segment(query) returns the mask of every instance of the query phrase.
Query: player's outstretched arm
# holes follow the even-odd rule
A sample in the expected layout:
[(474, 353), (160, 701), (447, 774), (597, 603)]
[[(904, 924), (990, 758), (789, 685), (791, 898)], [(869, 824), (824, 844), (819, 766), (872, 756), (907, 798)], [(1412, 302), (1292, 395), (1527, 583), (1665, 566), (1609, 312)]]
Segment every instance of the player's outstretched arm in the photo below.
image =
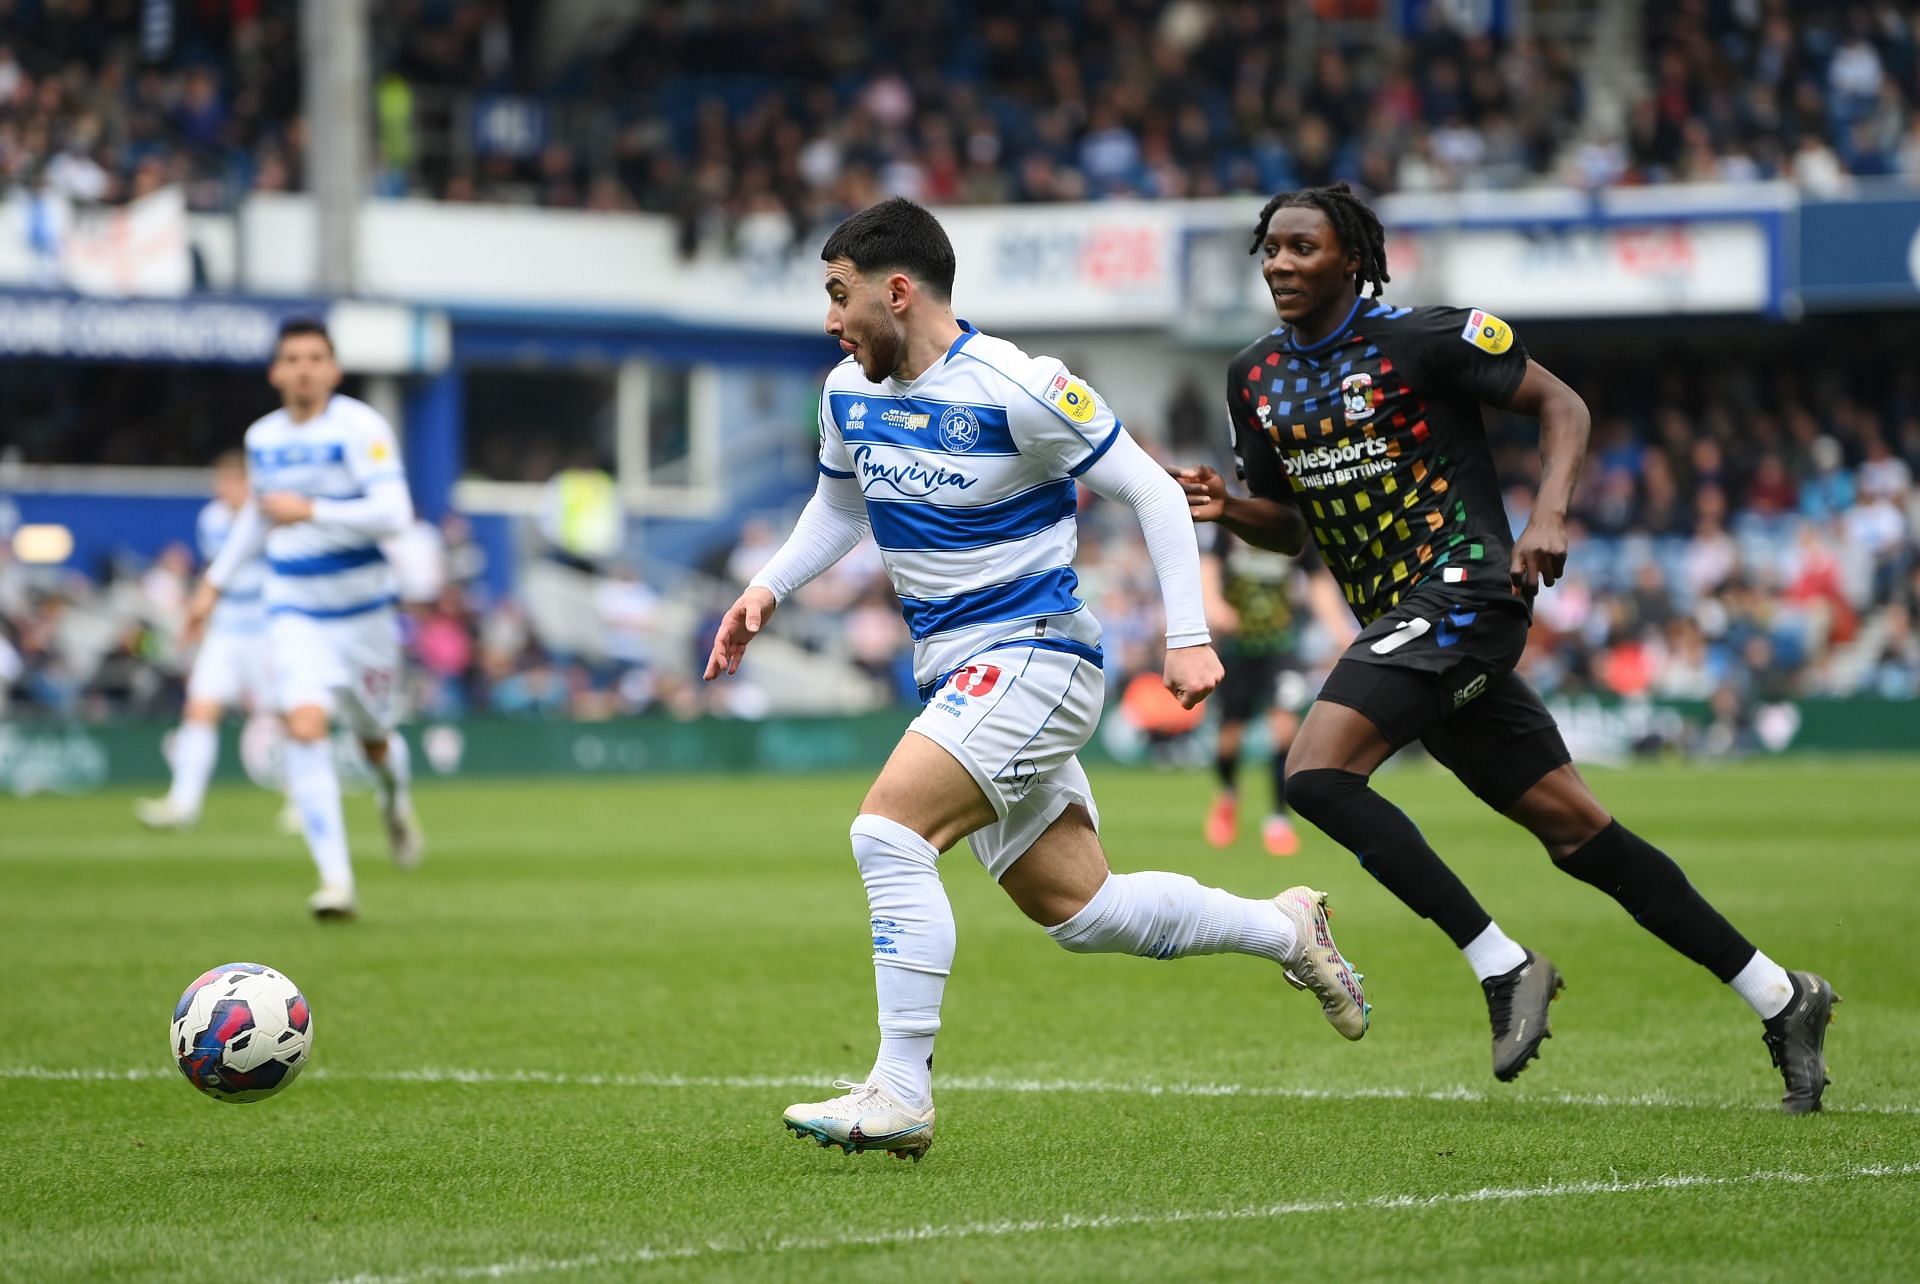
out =
[(839, 561), (862, 539), (869, 525), (859, 487), (850, 479), (822, 474), (792, 533), (726, 614), (716, 635), (704, 676), (706, 680), (737, 672), (743, 652), (785, 598)]
[(1166, 619), (1165, 686), (1187, 709), (1198, 705), (1217, 687), (1224, 671), (1210, 644), (1201, 589), (1198, 547), (1179, 487), (1172, 484), (1164, 471), (1123, 430), (1116, 428), (1112, 446), (1082, 473), (1082, 479), (1094, 492), (1132, 507), (1140, 523), (1161, 588)]
[(1536, 362), (1529, 360), (1525, 374), (1506, 408), (1538, 419), (1541, 426), (1542, 479), (1527, 526), (1513, 546), (1510, 573), (1518, 587), (1531, 595), (1542, 584), (1550, 586), (1564, 573), (1568, 552), (1565, 520), (1586, 454), (1590, 432), (1590, 413), (1583, 399), (1566, 384)]
[(1240, 497), (1229, 494), (1224, 478), (1216, 469), (1206, 466), (1167, 469), (1185, 493), (1191, 520), (1217, 522), (1251, 545), (1297, 557), (1305, 548), (1309, 533), (1303, 517), (1295, 505), (1259, 497)]

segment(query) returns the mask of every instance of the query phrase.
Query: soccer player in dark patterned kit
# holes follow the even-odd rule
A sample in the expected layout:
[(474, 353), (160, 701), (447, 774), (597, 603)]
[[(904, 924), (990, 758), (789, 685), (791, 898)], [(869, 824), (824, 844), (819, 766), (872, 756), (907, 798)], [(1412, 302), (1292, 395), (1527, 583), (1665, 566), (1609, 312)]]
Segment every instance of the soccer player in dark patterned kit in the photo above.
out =
[(1260, 712), (1267, 713), (1272, 784), (1271, 807), (1261, 826), (1263, 844), (1270, 855), (1282, 857), (1298, 854), (1299, 840), (1285, 812), (1284, 778), (1288, 749), (1298, 731), (1301, 711), (1310, 693), (1296, 653), (1301, 629), (1296, 613), (1295, 584), (1304, 584), (1306, 604), (1334, 637), (1345, 641), (1354, 633), (1337, 586), (1317, 564), (1305, 576), (1297, 559), (1240, 541), (1219, 525), (1202, 529), (1201, 587), (1209, 626), (1219, 640), (1224, 676), (1214, 698), (1221, 710), (1214, 768), (1221, 788), (1208, 811), (1204, 833), (1215, 848), (1229, 847), (1237, 836), (1239, 812), (1238, 771), (1246, 725)]
[[(1355, 853), (1366, 870), (1419, 915), (1433, 920), (1468, 957), (1489, 1002), (1495, 1077), (1514, 1079), (1549, 1035), (1548, 1005), (1563, 983), (1551, 960), (1510, 940), (1402, 811), (1369, 787), (1372, 771), (1415, 739), (1482, 800), (1537, 836), (1558, 868), (1609, 893), (1648, 931), (1731, 986), (1762, 1017), (1765, 1043), (1784, 1080), (1787, 1113), (1818, 1111), (1826, 1081), (1823, 1038), (1838, 997), (1818, 974), (1786, 971), (1754, 947), (1700, 895), (1672, 859), (1611, 817), (1575, 769), (1550, 713), (1514, 668), (1525, 646), (1535, 591), (1563, 574), (1567, 553), (1565, 517), (1589, 438), (1589, 412), (1579, 395), (1533, 360), (1507, 323), (1479, 309), (1393, 306), (1378, 297), (1388, 275), (1380, 220), (1343, 184), (1275, 196), (1260, 213), (1253, 248), (1283, 324), (1233, 358), (1226, 386), (1237, 467), (1251, 497), (1232, 496), (1213, 468), (1176, 469), (1196, 521), (1218, 521), (1249, 544), (1295, 554), (1312, 538), (1363, 627), (1327, 680), (1288, 754), (1286, 792), (1293, 809)], [(1481, 416), (1481, 402), (1540, 420), (1542, 477), (1529, 522), (1516, 541), (1510, 537)]]

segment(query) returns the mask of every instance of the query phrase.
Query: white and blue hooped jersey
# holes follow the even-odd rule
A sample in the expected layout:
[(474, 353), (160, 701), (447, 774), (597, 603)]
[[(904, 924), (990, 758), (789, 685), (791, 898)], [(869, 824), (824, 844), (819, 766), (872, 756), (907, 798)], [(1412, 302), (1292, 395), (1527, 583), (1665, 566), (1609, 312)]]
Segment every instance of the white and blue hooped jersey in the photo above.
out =
[(1069, 652), (1100, 664), (1100, 626), (1079, 598), (1072, 564), (1077, 546), (1075, 479), (1104, 454), (1124, 430), (1104, 404), (1056, 358), (1030, 357), (1006, 341), (980, 333), (962, 321), (962, 333), (941, 361), (907, 384), (892, 378), (870, 384), (851, 356), (827, 376), (820, 409), (821, 473), (857, 482), (863, 494), (870, 523), (915, 645), (915, 676), (924, 698), (944, 676), (983, 650), (1016, 643)]
[[(357, 499), (375, 482), (404, 477), (395, 434), (383, 416), (360, 400), (335, 394), (318, 416), (296, 425), (282, 409), (265, 416), (250, 427), (245, 440), (252, 489), (256, 496), (283, 490), (316, 499)], [(292, 613), (323, 619), (343, 619), (394, 606), (398, 599), (395, 577), (376, 541), (347, 527), (319, 520), (271, 528), (265, 540), (269, 572), (265, 595), (268, 614)]]
[[(228, 579), (209, 622), (209, 628), (216, 632), (250, 633), (259, 631), (264, 620), (263, 593), (268, 570), (264, 557), (256, 557), (240, 565)], [(211, 566), (228, 540), (238, 511), (215, 499), (203, 507), (196, 520), (196, 542), (204, 563)]]

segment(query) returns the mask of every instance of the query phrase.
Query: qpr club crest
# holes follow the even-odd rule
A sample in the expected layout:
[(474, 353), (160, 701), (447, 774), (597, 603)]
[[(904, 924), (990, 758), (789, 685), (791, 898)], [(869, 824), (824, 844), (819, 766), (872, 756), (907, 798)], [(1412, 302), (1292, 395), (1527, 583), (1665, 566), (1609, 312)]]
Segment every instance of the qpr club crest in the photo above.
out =
[(969, 451), (977, 444), (980, 432), (979, 421), (971, 408), (964, 406), (952, 406), (942, 413), (939, 422), (939, 433), (942, 444), (949, 450), (958, 453)]
[(1369, 418), (1376, 412), (1372, 399), (1372, 376), (1366, 373), (1354, 373), (1345, 377), (1340, 385), (1346, 421), (1350, 423), (1358, 422)]

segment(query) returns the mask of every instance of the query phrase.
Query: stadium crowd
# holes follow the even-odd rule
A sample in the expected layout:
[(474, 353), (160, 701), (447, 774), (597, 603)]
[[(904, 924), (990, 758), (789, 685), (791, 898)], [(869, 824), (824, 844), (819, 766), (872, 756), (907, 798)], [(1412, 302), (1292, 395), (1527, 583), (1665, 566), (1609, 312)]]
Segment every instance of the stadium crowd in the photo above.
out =
[[(1755, 361), (1704, 385), (1675, 374), (1649, 380), (1644, 397), (1616, 405), (1597, 395), (1592, 452), (1575, 502), (1571, 571), (1540, 599), (1524, 673), (1548, 695), (1608, 694), (1706, 701), (1733, 726), (1766, 703), (1804, 695), (1920, 696), (1920, 376), (1833, 364), (1798, 378), (1777, 375)], [(756, 714), (780, 705), (749, 682), (708, 686), (697, 681), (717, 614), (778, 545), (777, 523), (756, 519), (681, 585), (648, 584), (633, 568), (611, 561), (577, 597), (595, 621), (590, 648), (543, 645), (538, 602), (490, 593), (485, 558), (463, 519), (453, 515), (390, 556), (419, 566), (407, 615), (410, 700), (420, 715), (601, 718), (646, 712)], [(0, 707), (13, 717), (172, 717), (189, 657), (178, 636), (195, 563), (184, 544), (145, 564), (115, 563), (93, 578), (12, 561), (0, 539)], [(876, 552), (870, 542), (805, 590), (774, 621), (774, 636), (866, 675), (872, 705), (913, 700), (909, 642)], [(1129, 513), (1082, 493), (1081, 594), (1103, 621), (1114, 698), (1134, 675), (1159, 669), (1159, 589)], [(1524, 522), (1539, 464), (1527, 426), (1496, 422), (1493, 436), (1515, 530)], [(1191, 460), (1204, 450), (1212, 409), (1201, 389), (1185, 385), (1164, 412), (1166, 458)], [(1329, 641), (1308, 628), (1301, 657), (1310, 668), (1330, 659)], [(1566, 371), (1578, 387), (1636, 387)]]
[[(1000, 0), (908, 6), (792, 0), (646, 6), (604, 17), (559, 51), (543, 48), (538, 6), (525, 0), (407, 0), (377, 6), (371, 53), (376, 192), (593, 209), (644, 209), (677, 215), (691, 246), (764, 214), (815, 227), (891, 192), (942, 204), (1261, 193), (1344, 178), (1373, 193), (1566, 182), (1584, 184), (1788, 178), (1824, 192), (1865, 176), (1920, 174), (1920, 12), (1893, 3), (1688, 2), (1647, 8), (1642, 91), (1618, 134), (1587, 119), (1588, 86), (1569, 44), (1461, 35), (1438, 21), (1411, 38), (1380, 33), (1291, 61), (1287, 6), (1244, 0)], [(44, 187), (83, 201), (116, 200), (179, 182), (197, 207), (228, 207), (249, 191), (299, 187), (303, 149), (294, 0), (211, 0), (163, 6), (132, 0), (0, 0), (0, 186)]]

